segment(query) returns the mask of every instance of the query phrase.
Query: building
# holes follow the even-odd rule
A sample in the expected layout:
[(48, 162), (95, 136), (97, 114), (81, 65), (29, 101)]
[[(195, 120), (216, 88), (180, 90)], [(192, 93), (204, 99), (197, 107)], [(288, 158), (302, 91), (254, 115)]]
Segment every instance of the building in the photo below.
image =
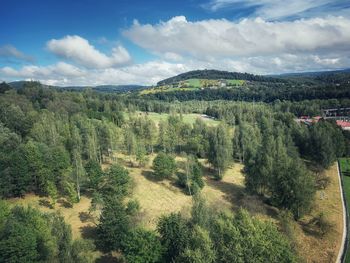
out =
[(339, 126), (344, 130), (350, 131), (350, 123), (349, 121), (337, 120), (336, 122), (338, 126)]

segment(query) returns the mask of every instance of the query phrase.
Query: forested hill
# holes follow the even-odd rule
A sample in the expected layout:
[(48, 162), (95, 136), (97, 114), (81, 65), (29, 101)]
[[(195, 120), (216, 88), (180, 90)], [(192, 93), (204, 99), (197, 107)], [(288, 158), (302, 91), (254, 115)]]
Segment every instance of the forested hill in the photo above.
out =
[(264, 82), (277, 82), (275, 81), (282, 82), (280, 81), (282, 80), (271, 77), (267, 77), (259, 75), (255, 75), (247, 73), (232, 72), (215, 70), (193, 70), (195, 71), (191, 71), (184, 73), (180, 74), (176, 76), (168, 78), (157, 83), (158, 87), (160, 85), (167, 85), (172, 84), (177, 82), (195, 78), (200, 79), (213, 79), (211, 80), (220, 79), (227, 79), (244, 80)]
[[(88, 86), (67, 86), (61, 87), (57, 86), (47, 85), (41, 83), (39, 84), (43, 87), (52, 88), (64, 91), (82, 91), (86, 89), (91, 89), (98, 92), (104, 92), (106, 93), (111, 92), (120, 93), (138, 90), (144, 88), (145, 88), (145, 86), (137, 85), (110, 85)], [(12, 88), (18, 89), (22, 89), (27, 85), (32, 85), (33, 82), (35, 83), (35, 81), (13, 81), (15, 82), (9, 82), (8, 85)]]

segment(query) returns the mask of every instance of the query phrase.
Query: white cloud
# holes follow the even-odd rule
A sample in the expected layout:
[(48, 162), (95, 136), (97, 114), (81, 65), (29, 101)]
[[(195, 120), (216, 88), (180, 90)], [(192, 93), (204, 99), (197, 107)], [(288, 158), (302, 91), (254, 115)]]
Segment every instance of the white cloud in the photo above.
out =
[(35, 79), (47, 84), (63, 86), (72, 85), (92, 85), (115, 84), (133, 84), (152, 85), (165, 78), (193, 69), (184, 64), (176, 63), (170, 63), (163, 61), (152, 61), (142, 64), (136, 64), (120, 68), (94, 69), (81, 69), (66, 63), (62, 62), (44, 67), (33, 66), (25, 66), (19, 69), (15, 69), (10, 67), (6, 67), (0, 68), (0, 78), (8, 81), (26, 79)]
[(244, 8), (253, 11), (253, 15), (261, 17), (267, 19), (278, 19), (287, 17), (298, 16), (307, 16), (311, 14), (316, 15), (329, 14), (333, 11), (339, 14), (339, 12), (344, 11), (344, 9), (349, 9), (348, 2), (345, 0), (291, 0), (287, 1), (273, 0), (212, 0), (208, 3), (203, 5), (203, 7), (210, 10), (214, 12), (219, 10), (228, 8), (233, 9), (240, 9)]
[(128, 52), (125, 48), (120, 45), (112, 49), (111, 55), (109, 56), (99, 51), (93, 46), (85, 39), (79, 36), (69, 36), (69, 35), (61, 39), (53, 39), (47, 42), (47, 46), (48, 50), (59, 56), (72, 61), (82, 66), (89, 68), (107, 68), (121, 66), (128, 64), (132, 60)]
[(336, 56), (336, 54), (328, 56), (312, 55), (299, 56), (294, 54), (285, 54), (278, 56), (257, 56), (234, 59), (227, 58), (218, 60), (207, 61), (192, 59), (185, 59), (180, 62), (172, 63), (160, 60), (152, 61), (146, 63), (130, 65), (122, 68), (92, 69), (81, 69), (66, 63), (60, 62), (56, 64), (44, 67), (32, 66), (25, 66), (19, 69), (8, 67), (0, 68), (0, 79), (7, 81), (26, 79), (31, 79), (38, 80), (46, 84), (62, 86), (79, 85), (93, 86), (107, 84), (131, 84), (152, 85), (163, 79), (185, 72), (198, 69), (215, 69), (231, 71), (246, 72), (258, 74), (266, 74), (296, 72), (326, 70), (344, 68), (350, 65), (350, 55), (345, 55), (340, 58)]
[(215, 20), (213, 19), (194, 22), (188, 22), (184, 16), (172, 18), (168, 21), (153, 25), (148, 24), (142, 25), (137, 22), (132, 25), (128, 30), (124, 31), (124, 35), (138, 45), (154, 53), (161, 54), (167, 53), (174, 54), (181, 56), (191, 56), (198, 59), (236, 58), (238, 57), (275, 55), (289, 53), (293, 53), (326, 52), (334, 50), (339, 50), (350, 51), (350, 19), (339, 17), (318, 18), (279, 22), (267, 22), (261, 18), (251, 19), (245, 19), (239, 22), (233, 22), (225, 19)]
[(325, 70), (337, 69), (349, 67), (350, 63), (350, 19), (338, 17), (315, 18), (281, 22), (268, 22), (260, 18), (243, 20), (239, 22), (234, 22), (223, 19), (191, 22), (181, 15), (155, 25), (135, 23), (123, 33), (128, 38), (151, 53), (158, 55), (157, 60), (136, 64), (124, 64), (131, 59), (128, 53), (123, 47), (118, 46), (112, 50), (112, 55), (108, 57), (91, 46), (87, 40), (77, 36), (68, 36), (62, 39), (48, 41), (47, 48), (58, 55), (76, 62), (79, 66), (61, 62), (46, 66), (28, 65), (20, 68), (4, 67), (0, 68), (0, 79), (8, 81), (24, 79), (34, 79), (49, 84), (62, 86), (73, 85), (132, 84), (152, 85), (161, 80), (190, 70), (201, 69), (214, 69), (264, 74)]
[(29, 62), (31, 62), (34, 60), (33, 57), (27, 55), (23, 53), (11, 45), (0, 46), (0, 57), (4, 57), (4, 58), (21, 60)]

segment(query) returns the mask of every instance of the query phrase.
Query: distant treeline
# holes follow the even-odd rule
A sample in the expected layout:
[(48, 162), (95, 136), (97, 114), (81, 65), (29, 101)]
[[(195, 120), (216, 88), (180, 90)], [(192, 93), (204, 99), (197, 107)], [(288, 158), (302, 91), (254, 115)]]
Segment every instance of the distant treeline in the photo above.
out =
[(295, 101), (319, 99), (333, 99), (350, 98), (350, 84), (337, 85), (335, 84), (301, 84), (290, 82), (291, 83), (269, 82), (264, 83), (260, 82), (255, 82), (233, 88), (206, 89), (202, 90), (190, 90), (182, 91), (162, 92), (144, 95), (145, 98), (149, 98), (168, 101), (172, 101), (177, 100), (181, 101), (194, 100), (220, 100), (253, 101), (261, 101), (269, 103), (278, 100), (284, 100)]

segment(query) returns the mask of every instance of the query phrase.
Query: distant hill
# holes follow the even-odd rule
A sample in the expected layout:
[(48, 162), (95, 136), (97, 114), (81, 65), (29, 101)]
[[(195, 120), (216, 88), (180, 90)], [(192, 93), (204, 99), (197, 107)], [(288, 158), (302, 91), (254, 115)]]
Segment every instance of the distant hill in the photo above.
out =
[(349, 84), (350, 82), (350, 69), (343, 69), (345, 70), (326, 71), (314, 72), (292, 73), (282, 74), (278, 76), (274, 76), (277, 78), (286, 79), (297, 81), (299, 82), (312, 81), (316, 83), (333, 84)]
[(343, 73), (350, 73), (350, 68), (346, 69), (339, 70), (325, 71), (317, 71), (307, 72), (291, 73), (287, 73), (275, 75), (269, 75), (272, 77), (281, 76), (279, 77), (284, 77), (297, 76), (308, 77), (312, 76), (313, 77), (323, 75), (329, 75)]
[[(43, 87), (54, 88), (60, 90), (81, 91), (86, 90), (84, 89), (90, 88), (95, 91), (100, 92), (124, 92), (133, 91), (145, 88), (145, 86), (137, 85), (110, 85), (88, 86), (66, 86), (64, 87), (41, 84)], [(30, 81), (16, 81), (8, 83), (12, 88), (19, 89), (23, 88), (26, 83), (30, 83)]]
[(100, 92), (107, 92), (105, 93), (112, 92), (117, 92), (115, 93), (123, 92), (134, 91), (145, 88), (145, 86), (137, 85), (102, 85), (98, 86), (91, 87), (85, 86), (72, 86), (62, 87), (60, 88), (66, 90), (81, 91), (87, 88), (90, 88), (95, 91)]
[(176, 76), (165, 79), (157, 83), (158, 86), (164, 85), (168, 85), (182, 81), (190, 79), (209, 79), (213, 80), (222, 79), (245, 80), (252, 81), (269, 82), (282, 81), (275, 78), (257, 75), (246, 73), (233, 72), (214, 70), (196, 70), (183, 73)]

